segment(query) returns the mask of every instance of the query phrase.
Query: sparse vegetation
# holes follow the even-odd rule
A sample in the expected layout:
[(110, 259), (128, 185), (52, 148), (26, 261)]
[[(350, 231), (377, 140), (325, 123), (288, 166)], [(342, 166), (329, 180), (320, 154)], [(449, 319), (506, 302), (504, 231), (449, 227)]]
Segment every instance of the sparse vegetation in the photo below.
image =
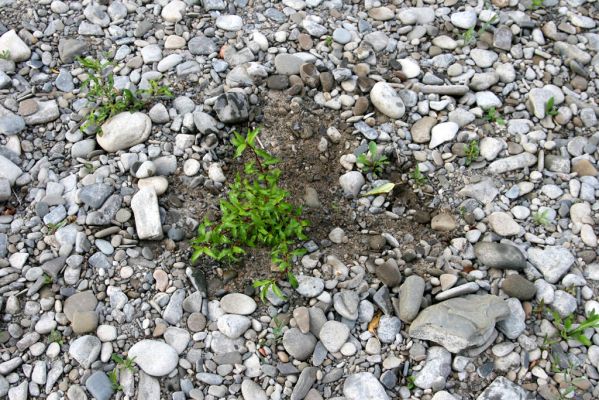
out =
[(331, 46), (332, 48), (333, 40), (332, 36), (327, 36), (325, 39), (325, 45), (330, 48)]
[(506, 121), (501, 117), (499, 113), (494, 106), (486, 110), (485, 119), (486, 120), (490, 122), (494, 122), (498, 124), (499, 125), (505, 125)]
[(52, 235), (53, 234), (59, 229), (63, 227), (68, 223), (67, 219), (65, 219), (55, 224), (51, 223), (49, 223), (47, 224), (48, 230), (48, 234)]
[(81, 130), (91, 130), (101, 135), (101, 125), (114, 115), (127, 111), (138, 111), (144, 109), (152, 100), (173, 98), (172, 92), (166, 86), (159, 86), (156, 81), (149, 81), (150, 88), (133, 91), (129, 89), (117, 90), (114, 85), (114, 74), (113, 70), (114, 64), (110, 61), (79, 57), (78, 60), (82, 67), (87, 70), (88, 76), (82, 83), (82, 88), (87, 90), (86, 97), (93, 110), (87, 114), (85, 122), (81, 126)]
[(426, 176), (421, 172), (418, 164), (417, 163), (415, 167), (410, 174), (410, 177), (414, 182), (417, 186), (421, 186), (425, 184), (427, 180)]
[(474, 140), (472, 140), (465, 148), (465, 157), (466, 155), (465, 165), (468, 166), (474, 161), (477, 159), (480, 153), (478, 141)]
[(411, 375), (406, 378), (406, 385), (409, 390), (412, 390), (416, 388), (415, 381), (415, 376), (413, 375)]
[(43, 277), (43, 281), (44, 285), (49, 285), (53, 283), (54, 281), (52, 277), (46, 274), (44, 274)]
[(111, 383), (112, 389), (115, 391), (122, 391), (123, 387), (119, 384), (118, 379), (119, 379), (118, 372), (118, 368), (115, 368), (107, 374), (108, 377)]
[(497, 21), (499, 17), (496, 13), (489, 21), (483, 23), (478, 31), (475, 30), (475, 27), (472, 27), (463, 32), (462, 37), (463, 43), (467, 46), (476, 42), (477, 38), (489, 29), (489, 27)]
[(532, 215), (532, 219), (534, 224), (540, 226), (546, 226), (550, 224), (548, 213), (549, 213), (549, 210), (545, 209), (546, 210), (534, 212)]
[(61, 333), (57, 330), (55, 329), (51, 331), (48, 337), (48, 342), (51, 343), (56, 343), (60, 345), (61, 347), (63, 344), (63, 339)]
[(531, 9), (536, 9), (540, 8), (544, 6), (544, 0), (531, 0)]
[(133, 372), (134, 370), (134, 362), (135, 356), (134, 358), (124, 357), (118, 354), (114, 353), (111, 355), (111, 359), (115, 362), (116, 362), (118, 366), (126, 369)]
[(555, 105), (555, 100), (553, 96), (551, 96), (547, 102), (545, 104), (545, 114), (552, 117), (557, 115), (558, 113), (557, 109)]
[[(274, 167), (280, 161), (256, 145), (256, 139), (261, 129), (251, 129), (245, 137), (235, 131), (232, 141), (236, 149), (234, 157), (239, 158), (248, 149), (252, 160), (245, 163), (243, 174), (237, 174), (235, 180), (229, 187), (227, 198), (220, 201), (221, 218), (217, 223), (205, 219), (198, 229), (198, 234), (192, 242), (193, 249), (192, 262), (204, 255), (218, 261), (235, 262), (246, 253), (246, 249), (259, 246), (269, 248), (272, 262), (293, 287), (297, 287), (297, 281), (292, 272), (292, 257), (305, 254), (304, 248), (295, 248), (297, 241), (305, 240), (304, 228), (308, 225), (307, 221), (301, 219), (301, 210), (288, 202), (289, 193), (279, 186), (281, 171)], [(264, 302), (270, 288), (276, 296), (285, 297), (273, 278), (255, 281), (253, 285), (260, 290), (260, 297)]]
[(380, 177), (385, 167), (389, 162), (385, 155), (379, 155), (377, 146), (375, 141), (370, 141), (368, 147), (368, 152), (362, 153), (357, 157), (357, 161), (358, 167), (367, 173), (370, 172), (376, 177)]
[(555, 326), (559, 331), (561, 338), (565, 340), (575, 340), (588, 347), (593, 343), (584, 335), (584, 330), (591, 328), (595, 329), (599, 328), (599, 315), (592, 311), (588, 317), (584, 319), (581, 323), (574, 327), (575, 315), (571, 314), (564, 318), (561, 317), (558, 312), (552, 309), (553, 322)]
[(10, 60), (11, 56), (11, 54), (9, 50), (2, 50), (4, 51), (0, 51), (0, 59), (6, 60)]
[(284, 325), (283, 321), (276, 316), (273, 319), (274, 326), (272, 329), (275, 341), (276, 342), (278, 343), (282, 339), (283, 335), (283, 331)]

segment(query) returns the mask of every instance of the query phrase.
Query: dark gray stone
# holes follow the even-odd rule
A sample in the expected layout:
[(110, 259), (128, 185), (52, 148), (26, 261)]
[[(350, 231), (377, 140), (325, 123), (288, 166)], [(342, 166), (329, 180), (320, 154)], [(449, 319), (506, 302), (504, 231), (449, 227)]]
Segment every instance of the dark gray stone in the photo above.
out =
[(112, 388), (111, 381), (105, 373), (101, 371), (95, 371), (87, 380), (85, 384), (87, 389), (93, 397), (97, 400), (109, 400), (112, 396), (114, 392)]
[(220, 95), (217, 99), (214, 108), (220, 121), (229, 124), (237, 123), (247, 121), (249, 117), (249, 105), (247, 97), (245, 94), (238, 92), (229, 92)]
[(518, 248), (509, 244), (490, 242), (478, 242), (474, 248), (475, 254), (479, 262), (480, 262), (487, 267), (492, 268), (522, 270), (526, 267), (526, 258)]

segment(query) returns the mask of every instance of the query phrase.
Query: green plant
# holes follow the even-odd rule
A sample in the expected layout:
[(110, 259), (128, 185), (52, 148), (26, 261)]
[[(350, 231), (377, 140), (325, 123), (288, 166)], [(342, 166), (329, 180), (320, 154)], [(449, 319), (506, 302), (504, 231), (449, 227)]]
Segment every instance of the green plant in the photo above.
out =
[(118, 354), (114, 353), (111, 355), (111, 359), (115, 362), (116, 362), (119, 367), (122, 367), (132, 372), (134, 371), (134, 363), (135, 357), (131, 358), (127, 357), (124, 357)]
[(544, 6), (544, 0), (532, 0), (531, 3), (531, 9), (536, 9)]
[(545, 104), (545, 114), (552, 117), (558, 114), (557, 108), (556, 108), (555, 104), (555, 100), (553, 96), (551, 96)]
[(118, 379), (119, 379), (118, 375), (118, 371), (117, 368), (115, 368), (107, 374), (107, 375), (109, 379), (113, 390), (115, 391), (119, 391), (123, 390), (123, 387), (119, 384)]
[(52, 284), (54, 281), (52, 277), (46, 274), (44, 274), (43, 277), (43, 284), (46, 285)]
[(389, 164), (388, 158), (384, 155), (379, 155), (377, 151), (377, 147), (376, 142), (370, 140), (368, 147), (368, 152), (363, 153), (358, 156), (357, 159), (358, 166), (364, 170), (364, 172), (372, 172), (375, 177), (378, 177), (383, 172), (385, 165)]
[(2, 50), (4, 51), (0, 51), (0, 59), (6, 60), (10, 60), (11, 56), (11, 52), (8, 50)]
[(563, 318), (554, 310), (552, 310), (552, 315), (554, 320), (554, 324), (559, 331), (561, 338), (565, 340), (573, 339), (588, 347), (593, 343), (584, 335), (584, 331), (589, 328), (599, 329), (599, 314), (596, 314), (593, 309), (588, 317), (583, 320), (577, 327), (573, 326), (575, 319), (575, 315), (571, 314), (564, 318)]
[(412, 390), (416, 388), (415, 381), (415, 376), (413, 375), (409, 375), (411, 376), (406, 377), (406, 385), (409, 390)]
[(490, 20), (483, 23), (477, 32), (474, 27), (469, 28), (462, 33), (462, 39), (465, 45), (469, 45), (476, 42), (477, 37), (481, 35), (488, 30), (489, 27), (498, 20), (498, 16), (496, 13)]
[(51, 343), (56, 343), (60, 345), (61, 347), (63, 344), (63, 339), (61, 333), (57, 330), (55, 329), (51, 331), (48, 337), (48, 342)]
[(275, 340), (277, 343), (281, 340), (283, 336), (284, 331), (283, 333), (284, 324), (282, 320), (275, 316), (273, 319), (274, 326), (272, 329)]
[(466, 155), (465, 165), (468, 166), (474, 161), (478, 158), (479, 154), (480, 154), (478, 141), (474, 140), (472, 140), (465, 148), (465, 157)]
[(505, 125), (506, 120), (502, 118), (499, 114), (495, 107), (492, 107), (488, 109), (485, 115), (485, 119), (490, 122), (495, 122), (500, 125)]
[(534, 212), (532, 215), (532, 219), (534, 224), (539, 225), (546, 226), (550, 224), (548, 213), (549, 213), (549, 210), (545, 209), (546, 210)]
[(325, 39), (325, 45), (330, 48), (331, 46), (332, 48), (333, 40), (332, 36), (327, 36)]
[(63, 227), (68, 223), (67, 219), (65, 219), (55, 224), (51, 223), (49, 223), (47, 224), (48, 230), (48, 234), (52, 235), (53, 234), (59, 229)]
[[(279, 186), (281, 171), (275, 166), (280, 161), (254, 144), (261, 129), (257, 128), (249, 131), (246, 137), (235, 131), (232, 142), (236, 149), (234, 157), (239, 158), (248, 149), (253, 160), (245, 162), (243, 175), (237, 174), (234, 182), (230, 184), (227, 198), (220, 201), (221, 218), (217, 224), (206, 219), (200, 224), (196, 238), (192, 242), (193, 249), (192, 261), (196, 261), (200, 256), (205, 255), (218, 261), (233, 262), (238, 261), (238, 257), (246, 253), (248, 247), (266, 247), (270, 249), (271, 261), (288, 280), (292, 287), (297, 287), (297, 280), (292, 272), (291, 258), (295, 256), (302, 256), (306, 250), (302, 248), (293, 249), (297, 241), (307, 239), (304, 229), (309, 223), (301, 218), (301, 208), (295, 207), (287, 201), (290, 194)], [(260, 289), (260, 297), (264, 302), (269, 289), (279, 297), (285, 297), (273, 278), (254, 281), (253, 286)]]
[(427, 181), (427, 177), (421, 172), (418, 164), (417, 163), (415, 167), (413, 170), (410, 174), (411, 179), (412, 179), (417, 186), (421, 186), (425, 184)]
[(101, 126), (106, 120), (119, 113), (126, 111), (138, 111), (144, 109), (153, 98), (172, 98), (173, 94), (167, 87), (158, 85), (157, 81), (149, 81), (150, 87), (147, 89), (133, 91), (129, 89), (118, 90), (114, 86), (114, 80), (113, 63), (109, 61), (101, 61), (90, 58), (85, 58), (79, 57), (77, 59), (81, 66), (87, 70), (87, 78), (82, 81), (82, 89), (87, 89), (86, 97), (89, 103), (95, 105), (95, 109), (87, 114), (86, 120), (81, 126), (81, 130), (94, 129), (101, 136)]

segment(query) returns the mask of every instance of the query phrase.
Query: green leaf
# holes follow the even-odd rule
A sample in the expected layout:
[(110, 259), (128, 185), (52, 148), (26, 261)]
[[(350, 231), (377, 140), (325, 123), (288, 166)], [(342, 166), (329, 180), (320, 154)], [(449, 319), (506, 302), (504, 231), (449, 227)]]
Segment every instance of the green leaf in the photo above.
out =
[(386, 194), (392, 191), (395, 186), (395, 184), (391, 182), (389, 182), (382, 185), (376, 187), (372, 189), (363, 195), (364, 196), (369, 196), (373, 195)]
[(293, 288), (297, 288), (299, 284), (296, 278), (292, 272), (290, 270), (287, 274), (287, 278), (289, 282)]

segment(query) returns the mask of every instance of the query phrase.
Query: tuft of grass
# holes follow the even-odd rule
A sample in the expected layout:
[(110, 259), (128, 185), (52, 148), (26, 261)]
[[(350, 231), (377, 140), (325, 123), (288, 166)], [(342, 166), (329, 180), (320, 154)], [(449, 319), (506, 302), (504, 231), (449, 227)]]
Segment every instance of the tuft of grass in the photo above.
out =
[(378, 155), (378, 151), (376, 142), (370, 140), (368, 147), (369, 148), (368, 152), (360, 154), (357, 158), (358, 167), (367, 173), (370, 172), (376, 177), (380, 177), (380, 176), (384, 170), (385, 166), (389, 164), (388, 158), (384, 155)]
[(43, 281), (44, 285), (48, 285), (53, 283), (54, 281), (52, 277), (46, 274), (44, 274), (43, 277)]
[[(295, 248), (298, 241), (308, 239), (303, 230), (309, 223), (301, 218), (302, 209), (288, 203), (289, 193), (278, 185), (282, 171), (274, 166), (281, 161), (256, 145), (256, 140), (261, 128), (251, 130), (244, 136), (235, 131), (232, 142), (236, 149), (234, 158), (239, 158), (247, 150), (252, 160), (245, 163), (243, 175), (238, 173), (233, 183), (229, 185), (228, 197), (220, 202), (221, 219), (217, 224), (206, 219), (199, 227), (196, 238), (192, 240), (193, 253), (191, 258), (193, 262), (203, 255), (218, 261), (235, 262), (246, 253), (246, 248), (265, 247), (270, 249), (271, 261), (294, 288), (299, 284), (292, 271), (292, 259), (306, 253), (304, 248)], [(253, 286), (260, 289), (260, 297), (264, 302), (270, 287), (279, 298), (285, 297), (273, 278), (254, 281)]]
[(564, 318), (563, 318), (554, 310), (552, 310), (553, 322), (555, 326), (559, 331), (561, 338), (565, 340), (575, 340), (587, 347), (591, 346), (591, 341), (584, 335), (584, 331), (589, 328), (598, 329), (599, 327), (599, 314), (596, 314), (593, 309), (588, 317), (583, 320), (577, 327), (574, 327), (575, 315), (571, 314)]
[(479, 157), (480, 154), (479, 145), (478, 141), (474, 140), (472, 140), (465, 148), (465, 157), (466, 155), (465, 165), (468, 166)]
[(537, 9), (543, 7), (544, 7), (544, 0), (531, 0), (531, 9)]
[(555, 105), (555, 100), (553, 96), (551, 96), (547, 102), (545, 104), (545, 114), (552, 117), (557, 115), (558, 111)]
[(68, 223), (67, 219), (64, 220), (59, 222), (55, 224), (51, 223), (47, 224), (48, 230), (48, 234), (52, 235), (53, 234), (59, 229), (63, 227)]
[(139, 111), (145, 108), (153, 99), (169, 99), (173, 97), (171, 90), (165, 86), (159, 86), (156, 81), (150, 81), (150, 88), (141, 90), (132, 91), (128, 89), (119, 90), (114, 87), (114, 63), (110, 61), (100, 61), (89, 57), (85, 58), (80, 57), (76, 60), (87, 70), (88, 76), (82, 83), (81, 88), (87, 90), (86, 96), (89, 105), (93, 104), (95, 109), (87, 114), (86, 120), (81, 126), (81, 130), (94, 129), (98, 135), (102, 134), (101, 125), (110, 118), (122, 112), (129, 111)]
[(134, 363), (135, 357), (131, 358), (127, 357), (124, 357), (118, 354), (114, 353), (111, 356), (111, 358), (118, 366), (126, 369), (132, 372), (134, 371)]
[(11, 58), (11, 52), (8, 50), (2, 50), (4, 51), (0, 51), (0, 59), (6, 60), (10, 60)]
[(496, 109), (495, 107), (490, 107), (492, 108), (487, 109), (486, 113), (484, 117), (487, 121), (496, 123), (499, 125), (505, 125), (506, 121), (501, 117), (499, 113)]
[(51, 343), (56, 343), (62, 346), (64, 342), (61, 334), (58, 330), (55, 329), (51, 331), (48, 337), (48, 342)]
[(465, 45), (467, 46), (476, 42), (478, 37), (488, 30), (491, 25), (497, 21), (499, 17), (496, 13), (489, 21), (483, 23), (477, 32), (473, 26), (462, 33), (462, 39)]
[(406, 377), (406, 385), (409, 390), (412, 390), (416, 388), (415, 381), (415, 376), (413, 375), (409, 375), (411, 376)]
[(115, 391), (122, 391), (123, 389), (122, 385), (120, 385), (118, 381), (119, 377), (118, 374), (118, 370), (119, 369), (115, 368), (107, 374), (108, 377), (110, 381), (112, 389)]
[(414, 182), (417, 186), (423, 186), (427, 181), (427, 177), (420, 171), (419, 166), (417, 163), (415, 167), (410, 174), (410, 177)]
[(281, 339), (282, 341), (283, 334), (284, 324), (282, 320), (275, 316), (273, 319), (274, 325), (275, 325), (272, 329), (274, 337), (276, 343), (280, 342)]
[(534, 224), (540, 226), (540, 225), (545, 226), (549, 225), (550, 223), (548, 215), (549, 210), (545, 209), (547, 210), (534, 212), (532, 215), (532, 219)]
[(333, 39), (332, 36), (327, 36), (325, 39), (325, 45), (330, 48), (331, 48), (333, 43)]

